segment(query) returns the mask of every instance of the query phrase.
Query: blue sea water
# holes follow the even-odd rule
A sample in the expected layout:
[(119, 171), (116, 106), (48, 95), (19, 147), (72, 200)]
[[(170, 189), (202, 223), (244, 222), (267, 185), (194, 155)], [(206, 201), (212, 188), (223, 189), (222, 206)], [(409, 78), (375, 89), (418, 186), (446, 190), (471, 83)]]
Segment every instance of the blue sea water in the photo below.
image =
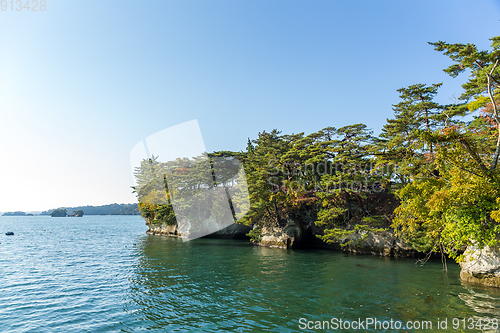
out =
[[(371, 318), (386, 322), (431, 321), (433, 329), (366, 329), (362, 332), (497, 331), (490, 325), (489, 330), (479, 326), (469, 329), (469, 325), (500, 317), (500, 290), (460, 282), (458, 265), (448, 261), (448, 272), (443, 272), (441, 261), (430, 261), (424, 266), (416, 265), (414, 259), (396, 259), (319, 250), (281, 250), (252, 246), (247, 241), (200, 239), (187, 242), (170, 237), (147, 235), (143, 219), (137, 216), (85, 216), (81, 218), (0, 217), (0, 332), (289, 332), (322, 331), (313, 327), (318, 323), (346, 321), (350, 324)], [(437, 322), (447, 319), (447, 329), (437, 329)], [(344, 332), (354, 331), (352, 327), (334, 330), (332, 325), (329, 331)], [(15, 236), (5, 236), (6, 231), (15, 231)]]

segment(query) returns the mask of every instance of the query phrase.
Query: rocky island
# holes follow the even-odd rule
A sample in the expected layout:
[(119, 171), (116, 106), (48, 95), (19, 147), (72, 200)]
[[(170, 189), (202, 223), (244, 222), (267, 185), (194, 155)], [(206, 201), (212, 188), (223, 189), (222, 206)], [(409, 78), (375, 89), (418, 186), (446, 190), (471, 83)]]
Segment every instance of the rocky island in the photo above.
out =
[[(213, 170), (216, 159), (239, 160), (243, 165), (248, 192), (235, 190), (229, 195), (228, 179), (218, 179), (215, 175), (202, 182), (192, 183), (204, 169), (196, 165), (201, 158), (194, 158), (182, 167), (160, 162), (155, 156), (145, 159), (135, 173), (138, 183), (136, 188), (141, 214), (146, 220), (150, 233), (184, 237), (178, 227), (171, 201), (171, 193), (177, 198), (187, 191), (194, 193), (211, 190), (215, 193), (227, 193), (234, 219), (238, 223), (211, 236), (241, 237), (245, 234), (257, 245), (281, 248), (322, 247), (345, 251), (390, 256), (438, 255), (457, 260), (462, 268), (461, 279), (490, 286), (500, 287), (500, 254), (499, 250), (500, 220), (500, 112), (498, 107), (500, 87), (500, 36), (491, 39), (491, 51), (480, 51), (472, 44), (452, 44), (441, 41), (430, 44), (453, 62), (444, 71), (454, 77), (467, 70), (470, 75), (460, 99), (452, 105), (441, 105), (435, 99), (441, 84), (415, 84), (399, 89), (400, 101), (393, 105), (394, 117), (387, 120), (378, 137), (365, 125), (360, 123), (341, 127), (326, 127), (314, 133), (284, 134), (277, 130), (260, 132), (255, 140), (248, 140), (246, 151), (239, 152), (216, 152), (206, 155)], [(205, 213), (213, 219), (219, 212), (207, 202), (205, 211), (195, 211), (200, 216)], [(249, 200), (249, 207), (242, 208), (245, 195)], [(180, 200), (179, 205), (190, 206), (192, 202)], [(473, 121), (463, 118), (472, 114)], [(169, 180), (177, 183), (168, 187)]]

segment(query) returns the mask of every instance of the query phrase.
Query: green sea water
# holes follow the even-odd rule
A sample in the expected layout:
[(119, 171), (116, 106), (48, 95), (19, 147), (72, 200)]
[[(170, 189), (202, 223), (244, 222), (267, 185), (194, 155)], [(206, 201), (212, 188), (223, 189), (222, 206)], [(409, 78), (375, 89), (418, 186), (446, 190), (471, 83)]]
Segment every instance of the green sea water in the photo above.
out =
[[(485, 330), (483, 324), (500, 317), (500, 290), (467, 284), (460, 281), (458, 264), (448, 261), (448, 271), (444, 272), (441, 262), (432, 260), (423, 266), (416, 265), (414, 259), (396, 259), (319, 250), (281, 250), (252, 246), (246, 241), (200, 239), (187, 242), (169, 237), (146, 235), (144, 222), (139, 216), (85, 216), (81, 218), (0, 217), (0, 332), (302, 332), (366, 332), (446, 332), (500, 331), (491, 325)], [(384, 323), (430, 322), (433, 327), (414, 329), (373, 327), (357, 330), (351, 328), (368, 318)], [(447, 327), (438, 329), (437, 322), (447, 321)], [(343, 328), (332, 329), (341, 320), (345, 323)], [(5, 236), (6, 231), (15, 231), (15, 236)]]

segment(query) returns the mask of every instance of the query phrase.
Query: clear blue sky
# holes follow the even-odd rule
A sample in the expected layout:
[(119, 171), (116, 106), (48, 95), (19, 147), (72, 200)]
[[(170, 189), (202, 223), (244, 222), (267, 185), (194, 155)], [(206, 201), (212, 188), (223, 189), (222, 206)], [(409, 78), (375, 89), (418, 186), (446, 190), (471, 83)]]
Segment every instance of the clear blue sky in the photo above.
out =
[(328, 126), (340, 126), (363, 122), (378, 133), (387, 118), (392, 116), (391, 105), (399, 102), (396, 89), (413, 84), (445, 82), (437, 101), (447, 103), (460, 94), (460, 85), (465, 78), (451, 79), (441, 70), (451, 63), (428, 45), (427, 41), (472, 42), (483, 48), (489, 48), (489, 38), (500, 34), (500, 5), (494, 1), (415, 1), (387, 0), (348, 1), (244, 0), (238, 1), (200, 0), (181, 1), (69, 0), (47, 0), (45, 12), (0, 11), (0, 211), (22, 210), (27, 211), (69, 206), (135, 202), (136, 198), (131, 192), (132, 179), (129, 158), (130, 151), (137, 142), (162, 129), (197, 118), (208, 150), (244, 150), (248, 137), (255, 138), (259, 132), (276, 128), (286, 133), (313, 132)]

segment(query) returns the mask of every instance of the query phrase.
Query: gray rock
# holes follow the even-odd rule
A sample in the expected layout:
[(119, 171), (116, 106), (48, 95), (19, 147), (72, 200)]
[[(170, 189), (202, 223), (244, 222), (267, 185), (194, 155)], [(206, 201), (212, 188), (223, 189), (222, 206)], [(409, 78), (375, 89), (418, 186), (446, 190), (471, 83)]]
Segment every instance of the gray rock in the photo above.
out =
[(485, 246), (481, 249), (476, 245), (468, 246), (464, 254), (464, 261), (460, 262), (461, 270), (460, 276), (463, 280), (474, 283), (478, 283), (484, 285), (496, 287), (500, 287), (500, 247), (493, 247)]
[(153, 223), (148, 219), (146, 219), (146, 224), (148, 227), (147, 233), (157, 235), (162, 235), (178, 237), (180, 236), (177, 226), (178, 225), (167, 225), (164, 223)]
[(370, 254), (383, 256), (404, 257), (412, 256), (416, 253), (411, 247), (407, 246), (390, 231), (376, 232), (360, 230), (350, 235), (340, 242), (342, 250), (354, 253)]
[(263, 227), (261, 234), (261, 240), (256, 244), (263, 246), (270, 247), (281, 248), (285, 249), (295, 247), (302, 240), (303, 232), (301, 227), (290, 219), (289, 219), (284, 227)]
[[(245, 225), (234, 223), (225, 228), (204, 237), (213, 238), (223, 238), (238, 239), (249, 238), (245, 235), (251, 230), (251, 227)], [(146, 218), (146, 224), (148, 227), (147, 233), (157, 235), (161, 235), (177, 237), (181, 237), (182, 235), (180, 231), (176, 225), (167, 225), (164, 223), (152, 223)]]

